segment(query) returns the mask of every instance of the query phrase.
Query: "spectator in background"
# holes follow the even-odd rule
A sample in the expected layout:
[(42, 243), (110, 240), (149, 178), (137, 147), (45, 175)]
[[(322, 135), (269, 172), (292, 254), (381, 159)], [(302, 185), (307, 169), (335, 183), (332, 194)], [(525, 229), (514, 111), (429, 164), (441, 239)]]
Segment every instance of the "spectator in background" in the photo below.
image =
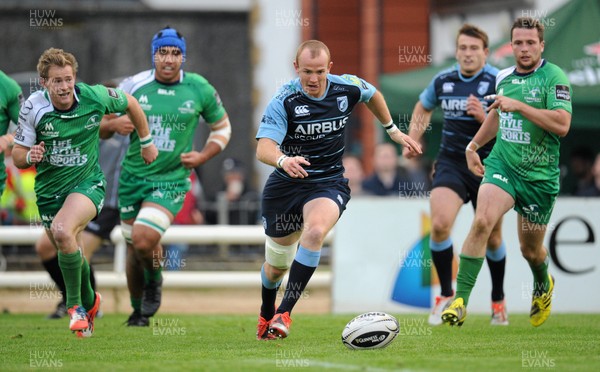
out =
[[(425, 156), (411, 157), (405, 157), (403, 154), (400, 159), (400, 166), (412, 183), (417, 184), (418, 190), (423, 191), (430, 192), (432, 187), (433, 171), (433, 165), (431, 160)], [(426, 146), (425, 137), (420, 137), (419, 142), (423, 153), (425, 154), (426, 150)]]
[(594, 176), (592, 170), (594, 163), (594, 153), (590, 148), (581, 146), (573, 149), (570, 155), (570, 168), (574, 178), (573, 182), (574, 182), (572, 193), (575, 196), (585, 196), (581, 194), (594, 187)]
[(578, 191), (577, 196), (586, 197), (596, 197), (600, 196), (600, 152), (596, 156), (595, 161), (592, 168), (592, 177), (593, 175), (592, 183), (586, 187)]
[(225, 197), (230, 206), (229, 211), (229, 224), (234, 225), (254, 224), (258, 222), (258, 213), (259, 215), (258, 204), (259, 196), (257, 192), (251, 188), (248, 182), (246, 169), (244, 163), (234, 158), (229, 158), (224, 160), (222, 169), (225, 186)]
[(359, 158), (353, 155), (345, 155), (342, 160), (344, 169), (343, 177), (348, 179), (348, 184), (350, 188), (351, 192), (351, 196), (355, 196), (364, 195), (362, 184), (364, 180), (364, 173), (363, 169), (362, 164)]
[(399, 158), (396, 146), (390, 143), (381, 143), (376, 146), (374, 158), (374, 173), (363, 181), (362, 187), (365, 194), (380, 196), (399, 196), (400, 189), (400, 185), (410, 182), (408, 177), (400, 173), (399, 162)]
[(222, 164), (223, 191), (218, 193), (213, 207), (206, 211), (207, 224), (245, 225), (258, 223), (259, 207), (259, 194), (249, 186), (247, 178), (247, 171), (244, 163), (237, 159), (233, 158), (226, 158)]

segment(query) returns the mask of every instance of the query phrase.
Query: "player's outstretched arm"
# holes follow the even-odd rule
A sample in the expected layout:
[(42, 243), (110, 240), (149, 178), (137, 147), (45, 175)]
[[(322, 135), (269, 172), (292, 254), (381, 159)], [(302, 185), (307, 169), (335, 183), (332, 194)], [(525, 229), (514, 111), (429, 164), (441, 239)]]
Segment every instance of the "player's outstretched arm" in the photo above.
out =
[(146, 164), (152, 163), (156, 158), (158, 154), (158, 151), (153, 143), (148, 124), (145, 114), (136, 99), (131, 95), (126, 93), (128, 104), (126, 112), (135, 127), (140, 140), (141, 154)]
[(366, 104), (368, 108), (384, 126), (391, 139), (395, 142), (404, 146), (410, 154), (417, 155), (422, 153), (421, 148), (417, 141), (402, 132), (398, 128), (393, 122), (392, 118), (384, 98), (382, 94), (378, 91), (377, 91)]
[(227, 114), (225, 114), (219, 121), (209, 124), (210, 129), (210, 133), (206, 143), (201, 151), (193, 151), (186, 153), (182, 153), (180, 156), (181, 161), (184, 166), (189, 169), (197, 167), (203, 164), (224, 150), (230, 141), (232, 131), (230, 122)]
[[(411, 120), (409, 126), (409, 137), (419, 142), (422, 137), (424, 132), (429, 128), (431, 121), (432, 111), (426, 109), (423, 105), (420, 100), (416, 103), (411, 116)], [(402, 155), (407, 158), (411, 158), (416, 155), (407, 147), (403, 147)]]
[(304, 178), (309, 176), (303, 166), (310, 166), (310, 163), (304, 158), (300, 156), (288, 157), (280, 150), (278, 144), (270, 138), (260, 138), (258, 142), (256, 155), (258, 160), (268, 165), (283, 169), (290, 177), (297, 178)]
[(386, 102), (381, 92), (376, 91), (369, 101), (365, 103), (368, 108), (378, 120), (382, 123), (388, 123), (392, 121), (392, 118), (390, 113)]

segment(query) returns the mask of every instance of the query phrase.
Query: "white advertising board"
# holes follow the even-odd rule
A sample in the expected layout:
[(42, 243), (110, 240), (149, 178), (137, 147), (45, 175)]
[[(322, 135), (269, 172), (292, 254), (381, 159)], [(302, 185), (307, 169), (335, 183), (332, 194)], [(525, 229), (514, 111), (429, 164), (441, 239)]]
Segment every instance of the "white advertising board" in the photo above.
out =
[[(435, 282), (435, 271), (427, 249), (421, 249), (429, 230), (429, 204), (427, 199), (354, 198), (336, 226), (333, 254), (333, 283), (332, 292), (334, 313), (353, 313), (370, 311), (405, 312), (427, 312), (439, 291), (439, 286)], [(545, 245), (551, 253), (550, 272), (556, 280), (552, 312), (600, 312), (600, 199), (588, 198), (558, 198), (545, 238)], [(529, 313), (533, 278), (528, 264), (521, 256), (517, 234), (517, 215), (513, 210), (505, 215), (503, 225), (503, 237), (507, 247), (507, 260), (504, 286), (508, 312)], [(491, 281), (488, 266), (484, 263), (469, 301), (468, 312), (491, 313)], [(454, 253), (457, 260), (464, 240), (469, 230), (473, 216), (471, 204), (462, 207), (453, 230)]]

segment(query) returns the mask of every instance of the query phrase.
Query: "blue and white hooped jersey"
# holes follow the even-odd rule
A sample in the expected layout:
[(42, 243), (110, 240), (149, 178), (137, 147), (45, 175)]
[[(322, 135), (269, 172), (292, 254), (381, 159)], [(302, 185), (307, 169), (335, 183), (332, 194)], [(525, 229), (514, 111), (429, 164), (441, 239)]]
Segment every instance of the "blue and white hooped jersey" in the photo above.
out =
[(311, 165), (305, 167), (309, 177), (302, 179), (293, 179), (280, 169), (274, 170), (279, 176), (298, 182), (315, 182), (340, 177), (343, 173), (342, 158), (345, 148), (345, 129), (352, 111), (356, 104), (360, 102), (368, 102), (376, 91), (375, 87), (354, 75), (329, 75), (327, 89), (322, 97), (316, 98), (306, 95), (302, 89), (299, 78), (292, 80), (279, 89), (267, 107), (261, 121), (256, 138), (269, 138), (279, 144), (281, 151), (288, 156), (301, 156), (307, 159)]
[[(480, 128), (481, 124), (471, 116), (467, 115), (466, 110), (467, 99), (471, 93), (478, 98), (482, 103), (484, 111), (489, 103), (482, 99), (487, 95), (495, 94), (495, 83), (498, 69), (488, 64), (474, 76), (467, 78), (461, 75), (458, 63), (457, 64), (452, 67), (443, 71), (436, 75), (426, 89), (420, 94), (419, 98), (424, 108), (431, 111), (439, 104), (443, 110), (444, 122), (442, 132), (442, 137), (439, 156), (446, 156), (465, 161), (464, 152), (466, 147)], [(487, 157), (492, 148), (495, 141), (492, 140), (478, 152), (482, 157)]]

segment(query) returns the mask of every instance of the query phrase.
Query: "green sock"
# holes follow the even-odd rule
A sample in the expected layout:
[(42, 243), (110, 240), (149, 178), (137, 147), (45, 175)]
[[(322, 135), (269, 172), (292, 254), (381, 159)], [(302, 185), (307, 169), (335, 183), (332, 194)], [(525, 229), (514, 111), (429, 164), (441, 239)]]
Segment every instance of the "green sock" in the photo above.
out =
[(77, 305), (81, 305), (81, 275), (82, 267), (81, 269), (82, 261), (81, 253), (78, 249), (76, 252), (69, 254), (64, 254), (59, 251), (58, 256), (59, 265), (65, 282), (66, 292), (67, 295), (66, 302), (67, 309)]
[(455, 298), (463, 298), (465, 307), (468, 303), (470, 294), (476, 282), (479, 271), (480, 271), (484, 261), (484, 257), (471, 257), (460, 253), (460, 259), (457, 280), (457, 289)]
[(141, 308), (142, 298), (135, 298), (131, 297), (130, 299), (131, 305), (133, 309), (139, 312), (141, 312)]
[(84, 257), (81, 269), (81, 297), (82, 303), (84, 308), (89, 311), (93, 307), (95, 299), (95, 294), (91, 285), (90, 278), (90, 268), (88, 262)]
[(543, 293), (549, 291), (549, 287), (548, 268), (549, 258), (547, 254), (543, 262), (537, 265), (530, 263), (530, 267), (533, 274), (534, 281), (533, 286), (533, 296), (539, 296)]
[(155, 281), (159, 281), (161, 278), (162, 267), (158, 267), (158, 268), (152, 270), (144, 269), (144, 279), (146, 284), (151, 280)]

